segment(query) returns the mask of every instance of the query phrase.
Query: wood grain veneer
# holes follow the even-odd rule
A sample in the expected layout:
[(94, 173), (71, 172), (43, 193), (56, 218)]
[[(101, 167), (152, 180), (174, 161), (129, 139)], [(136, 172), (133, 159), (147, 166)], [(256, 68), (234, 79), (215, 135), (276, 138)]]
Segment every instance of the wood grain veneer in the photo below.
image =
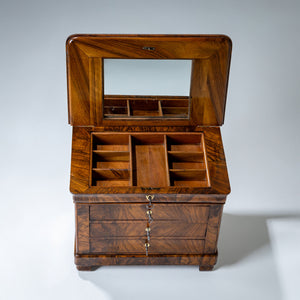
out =
[[(225, 35), (73, 35), (66, 40), (69, 122), (73, 127), (70, 188), (75, 206), (75, 265), (81, 271), (94, 270), (103, 265), (153, 265), (157, 264), (198, 265), (201, 271), (212, 270), (218, 257), (217, 244), (223, 209), (230, 187), (220, 129), (224, 119), (231, 50), (231, 40)], [(104, 77), (103, 62), (105, 58), (122, 59), (188, 59), (192, 60), (190, 96), (149, 95), (104, 95), (103, 83)]]
[[(113, 126), (122, 124), (122, 126), (135, 125), (142, 125), (141, 120), (127, 118), (118, 120), (109, 118), (110, 112), (109, 105), (103, 104), (104, 95), (103, 90), (103, 58), (109, 58), (120, 59), (124, 58), (141, 59), (192, 59), (191, 90), (191, 100), (190, 110), (191, 118), (173, 120), (171, 124), (179, 126), (211, 125), (218, 126), (223, 124), (225, 108), (231, 49), (231, 41), (227, 36), (221, 35), (120, 35), (74, 35), (69, 37), (66, 44), (67, 58), (69, 118), (70, 124), (74, 126)], [(152, 126), (169, 126), (171, 120), (159, 118), (159, 112), (155, 113), (158, 118), (153, 118), (154, 109), (149, 109), (151, 117), (148, 121), (144, 109), (142, 121), (143, 125)], [(124, 115), (127, 106), (122, 105), (118, 115)], [(171, 109), (168, 114), (174, 115)], [(153, 50), (148, 50), (149, 44)]]

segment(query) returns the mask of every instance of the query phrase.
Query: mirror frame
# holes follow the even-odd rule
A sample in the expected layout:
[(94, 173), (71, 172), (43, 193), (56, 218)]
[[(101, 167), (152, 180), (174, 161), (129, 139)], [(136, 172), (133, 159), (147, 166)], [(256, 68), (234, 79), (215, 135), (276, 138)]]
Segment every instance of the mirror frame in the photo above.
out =
[[(222, 35), (71, 35), (66, 42), (67, 58), (67, 71), (69, 118), (69, 123), (74, 126), (198, 126), (219, 126), (223, 124), (225, 109), (232, 42), (229, 37)], [(103, 119), (103, 62), (104, 58), (149, 59), (192, 59), (192, 70), (190, 92), (190, 119), (146, 119)]]

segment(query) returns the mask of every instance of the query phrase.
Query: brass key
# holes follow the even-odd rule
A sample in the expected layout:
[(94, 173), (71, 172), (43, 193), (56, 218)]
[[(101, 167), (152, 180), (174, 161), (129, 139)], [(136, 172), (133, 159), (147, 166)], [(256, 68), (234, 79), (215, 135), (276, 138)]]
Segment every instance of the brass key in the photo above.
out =
[(146, 256), (148, 256), (148, 248), (150, 247), (150, 243), (148, 242), (145, 243)]

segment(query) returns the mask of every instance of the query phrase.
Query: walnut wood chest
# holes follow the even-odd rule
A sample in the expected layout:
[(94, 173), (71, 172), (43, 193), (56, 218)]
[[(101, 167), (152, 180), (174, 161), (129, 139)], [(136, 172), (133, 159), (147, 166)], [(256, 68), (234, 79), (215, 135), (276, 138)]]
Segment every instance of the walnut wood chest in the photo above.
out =
[[(79, 270), (93, 270), (102, 265), (150, 265), (154, 264), (199, 265), (200, 270), (212, 270), (217, 260), (217, 244), (223, 206), (230, 189), (220, 130), (224, 117), (231, 51), (231, 41), (227, 36), (219, 35), (73, 35), (66, 40), (69, 122), (73, 127), (70, 189), (75, 205), (76, 230), (75, 245), (75, 264)], [(151, 86), (152, 81), (158, 80), (161, 89), (168, 85), (173, 89), (178, 88), (173, 76), (177, 71), (172, 68), (178, 63), (186, 62), (190, 65), (188, 95), (166, 94), (154, 89), (146, 94), (137, 92), (128, 93), (126, 89), (131, 83), (139, 89), (143, 86), (139, 81), (150, 74), (156, 74), (146, 81)], [(151, 67), (158, 63), (169, 68), (169, 74), (161, 81), (162, 69), (155, 73)], [(143, 72), (130, 82), (130, 73), (126, 67), (135, 70), (144, 65)], [(111, 75), (115, 69), (115, 74), (120, 77), (112, 88), (108, 85)], [(120, 86), (125, 89), (125, 93), (118, 93)], [(186, 80), (185, 76), (177, 77)]]

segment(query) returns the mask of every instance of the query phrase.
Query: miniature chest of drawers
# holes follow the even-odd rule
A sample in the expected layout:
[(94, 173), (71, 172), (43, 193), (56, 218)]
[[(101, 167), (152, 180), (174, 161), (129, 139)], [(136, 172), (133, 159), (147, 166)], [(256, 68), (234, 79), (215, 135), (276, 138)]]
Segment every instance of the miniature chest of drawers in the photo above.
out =
[[(75, 243), (75, 262), (79, 270), (93, 270), (102, 265), (146, 265), (159, 264), (182, 265), (199, 265), (200, 270), (211, 270), (217, 261), (217, 243), (223, 207), (230, 188), (220, 130), (224, 117), (231, 50), (231, 40), (222, 35), (74, 35), (67, 40), (67, 67), (69, 122), (73, 128), (70, 190), (75, 204), (76, 232)], [(186, 61), (191, 64), (188, 95), (168, 95), (155, 92), (148, 94), (109, 93), (106, 83), (110, 75), (106, 71), (110, 62), (124, 62), (138, 66), (145, 62), (146, 73), (150, 62), (174, 63)], [(167, 85), (172, 79), (171, 73), (161, 85)], [(127, 87), (127, 75), (123, 78)], [(116, 74), (123, 73), (120, 67)]]

